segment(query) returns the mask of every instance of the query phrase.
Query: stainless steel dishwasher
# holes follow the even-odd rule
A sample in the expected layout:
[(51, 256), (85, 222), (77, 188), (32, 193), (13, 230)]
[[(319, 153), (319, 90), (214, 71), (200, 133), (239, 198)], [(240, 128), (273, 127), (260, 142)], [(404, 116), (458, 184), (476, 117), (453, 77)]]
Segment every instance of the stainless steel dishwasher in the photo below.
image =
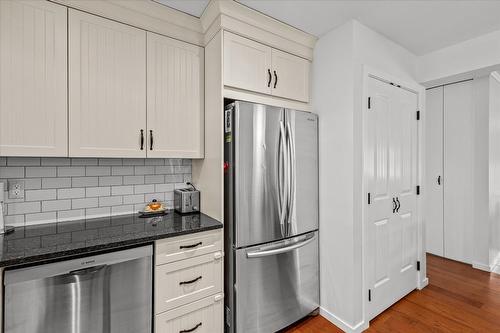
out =
[(141, 247), (37, 266), (6, 271), (4, 277), (4, 333), (152, 333), (152, 246)]

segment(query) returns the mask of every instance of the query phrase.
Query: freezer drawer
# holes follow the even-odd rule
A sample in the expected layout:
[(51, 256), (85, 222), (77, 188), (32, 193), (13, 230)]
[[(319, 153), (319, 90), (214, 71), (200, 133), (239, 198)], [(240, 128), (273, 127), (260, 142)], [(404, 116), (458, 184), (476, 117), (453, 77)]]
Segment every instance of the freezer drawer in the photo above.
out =
[(151, 333), (152, 325), (152, 246), (132, 249), (26, 268), (5, 271), (4, 322), (4, 333), (90, 332), (95, 333)]
[(235, 274), (236, 318), (236, 332), (274, 332), (287, 326), (307, 315), (319, 307), (319, 281), (318, 242), (317, 231), (308, 234), (269, 244), (235, 250), (236, 270)]

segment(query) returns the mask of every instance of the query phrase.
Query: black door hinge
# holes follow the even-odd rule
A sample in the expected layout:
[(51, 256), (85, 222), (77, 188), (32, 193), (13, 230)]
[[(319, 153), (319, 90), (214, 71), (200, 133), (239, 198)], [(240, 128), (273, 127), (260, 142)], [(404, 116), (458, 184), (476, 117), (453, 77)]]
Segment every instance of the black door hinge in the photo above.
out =
[(420, 195), (420, 186), (416, 186), (416, 194), (419, 195)]
[(371, 193), (368, 193), (368, 204), (371, 204)]
[(420, 261), (417, 261), (417, 271), (420, 271)]
[(371, 97), (368, 97), (368, 109), (371, 109)]
[(368, 301), (371, 302), (371, 289), (369, 289), (368, 292)]
[(420, 112), (421, 111), (417, 110), (416, 115), (416, 119), (419, 120), (420, 120)]

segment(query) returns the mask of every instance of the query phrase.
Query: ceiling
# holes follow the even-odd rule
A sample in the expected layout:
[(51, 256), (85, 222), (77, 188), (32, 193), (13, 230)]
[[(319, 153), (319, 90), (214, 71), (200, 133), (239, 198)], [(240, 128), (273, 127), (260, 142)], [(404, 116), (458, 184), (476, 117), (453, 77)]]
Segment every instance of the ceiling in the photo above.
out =
[[(355, 19), (406, 48), (416, 55), (420, 55), (476, 37), (500, 29), (500, 1), (464, 0), (415, 0), (411, 1), (383, 0), (360, 0), (356, 1), (326, 0), (238, 0), (238, 2), (316, 36), (320, 36), (351, 19)], [(208, 3), (208, 0), (155, 0), (169, 6), (199, 17)]]

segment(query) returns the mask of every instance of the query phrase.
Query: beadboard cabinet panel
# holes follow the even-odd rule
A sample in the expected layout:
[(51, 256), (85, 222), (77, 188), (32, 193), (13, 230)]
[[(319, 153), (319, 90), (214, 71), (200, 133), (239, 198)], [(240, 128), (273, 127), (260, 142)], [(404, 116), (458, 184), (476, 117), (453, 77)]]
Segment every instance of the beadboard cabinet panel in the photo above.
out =
[(0, 155), (7, 156), (67, 156), (67, 149), (67, 8), (45, 1), (17, 1), (1, 0), (0, 6)]
[(153, 33), (148, 33), (147, 44), (147, 111), (148, 146), (147, 157), (196, 158), (203, 158), (204, 154), (204, 53), (203, 48)]
[(272, 54), (273, 73), (274, 79), (272, 87), (272, 94), (275, 96), (307, 102), (309, 101), (309, 86), (310, 62), (307, 60), (279, 50), (273, 49)]
[(272, 79), (271, 70), (272, 48), (243, 37), (228, 32), (224, 32), (224, 85), (267, 94), (271, 94), (271, 83)]
[(146, 32), (120, 23), (75, 10), (69, 9), (69, 154), (73, 157), (146, 157)]

